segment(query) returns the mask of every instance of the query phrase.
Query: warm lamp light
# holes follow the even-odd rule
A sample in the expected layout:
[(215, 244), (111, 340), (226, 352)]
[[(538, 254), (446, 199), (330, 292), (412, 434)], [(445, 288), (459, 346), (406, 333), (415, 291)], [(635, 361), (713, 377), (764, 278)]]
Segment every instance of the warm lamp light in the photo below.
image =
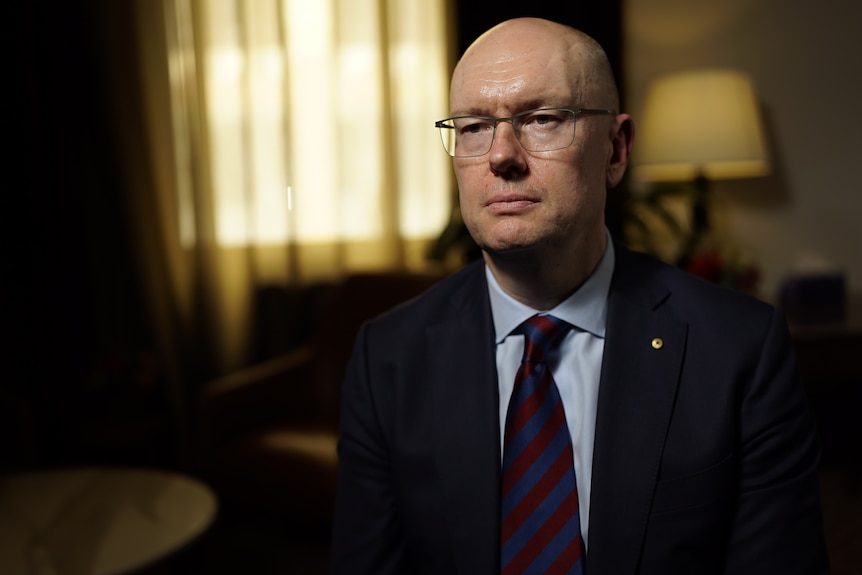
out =
[(642, 181), (661, 183), (692, 182), (691, 230), (678, 263), (685, 268), (708, 235), (710, 224), (708, 212), (710, 180), (766, 176), (769, 171), (757, 101), (750, 80), (746, 74), (734, 70), (718, 69), (704, 69), (660, 76), (649, 86), (639, 136), (640, 140), (635, 165), (635, 176)]
[(665, 75), (656, 79), (649, 88), (639, 132), (640, 141), (635, 173), (640, 180), (656, 182), (691, 181), (701, 176), (708, 180), (765, 176), (769, 171), (758, 107), (751, 81), (744, 73), (732, 70), (707, 69)]

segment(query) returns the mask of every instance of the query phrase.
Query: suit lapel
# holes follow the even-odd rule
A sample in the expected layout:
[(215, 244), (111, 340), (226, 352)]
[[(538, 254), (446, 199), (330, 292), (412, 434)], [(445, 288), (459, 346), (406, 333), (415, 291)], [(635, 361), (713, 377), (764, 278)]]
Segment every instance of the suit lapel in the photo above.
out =
[[(686, 342), (687, 324), (661, 312), (661, 305), (671, 295), (659, 285), (649, 285), (648, 272), (640, 268), (624, 250), (617, 250), (617, 265), (609, 296), (607, 333), (600, 386), (593, 462), (588, 563), (589, 572), (623, 574), (636, 572), (679, 377)], [(446, 508), (450, 539), (458, 573), (489, 575), (499, 573), (499, 548), (500, 452), (498, 400), (492, 322), (482, 266), (465, 281), (449, 313), (427, 329), (429, 381), (433, 383), (434, 434), (437, 470)], [(657, 337), (662, 345), (652, 346)]]
[(436, 464), (445, 502), (450, 538), (459, 573), (484, 575), (498, 572), (499, 550), (499, 501), (500, 467), (498, 401), (492, 321), (482, 267), (478, 265), (478, 271), (469, 278), (453, 302), (452, 313), (428, 329), (429, 369), (428, 380), (433, 383)]
[(661, 305), (671, 294), (655, 285), (649, 285), (648, 274), (638, 272), (625, 252), (618, 250), (616, 270), (609, 297), (607, 331), (599, 394), (593, 462), (588, 560), (591, 573), (627, 574), (636, 572), (674, 400), (686, 341), (687, 324), (661, 312)]

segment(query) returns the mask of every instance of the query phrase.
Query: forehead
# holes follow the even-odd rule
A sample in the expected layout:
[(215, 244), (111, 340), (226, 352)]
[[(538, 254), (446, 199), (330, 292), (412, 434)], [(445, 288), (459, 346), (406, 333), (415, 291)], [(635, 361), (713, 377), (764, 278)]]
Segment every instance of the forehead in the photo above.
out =
[(471, 48), (456, 68), (451, 87), (451, 103), (453, 114), (474, 113), (496, 114), (504, 111), (511, 113), (534, 107), (549, 106), (565, 106), (578, 104), (587, 60), (576, 47), (557, 38), (544, 37), (533, 34), (501, 34), (487, 39)]

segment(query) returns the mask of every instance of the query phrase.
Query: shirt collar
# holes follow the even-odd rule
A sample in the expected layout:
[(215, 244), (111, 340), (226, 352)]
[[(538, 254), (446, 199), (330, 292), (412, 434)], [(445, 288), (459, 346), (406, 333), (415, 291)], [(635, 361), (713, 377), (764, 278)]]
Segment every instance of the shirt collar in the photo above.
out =
[[(608, 292), (615, 265), (615, 257), (611, 235), (606, 231), (607, 241), (605, 251), (596, 269), (572, 295), (552, 309), (539, 312), (550, 314), (580, 329), (601, 338), (605, 337)], [(536, 310), (517, 301), (503, 291), (490, 269), (486, 265), (486, 274), (495, 331), (495, 340), (499, 344), (522, 323), (536, 314)]]

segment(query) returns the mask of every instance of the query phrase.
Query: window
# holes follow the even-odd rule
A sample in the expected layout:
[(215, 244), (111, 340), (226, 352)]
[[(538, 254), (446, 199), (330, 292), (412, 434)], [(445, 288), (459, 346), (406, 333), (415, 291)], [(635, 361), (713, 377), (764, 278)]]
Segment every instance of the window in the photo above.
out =
[(447, 115), (449, 71), (445, 5), (437, 0), (337, 0), (317, 3), (306, 0), (166, 0), (177, 183), (180, 235), (184, 246), (200, 242), (207, 229), (199, 216), (203, 204), (211, 203), (211, 240), (220, 247), (300, 245), (425, 241), (438, 235), (449, 218), (452, 185), (450, 161), (442, 149), (433, 120)]

